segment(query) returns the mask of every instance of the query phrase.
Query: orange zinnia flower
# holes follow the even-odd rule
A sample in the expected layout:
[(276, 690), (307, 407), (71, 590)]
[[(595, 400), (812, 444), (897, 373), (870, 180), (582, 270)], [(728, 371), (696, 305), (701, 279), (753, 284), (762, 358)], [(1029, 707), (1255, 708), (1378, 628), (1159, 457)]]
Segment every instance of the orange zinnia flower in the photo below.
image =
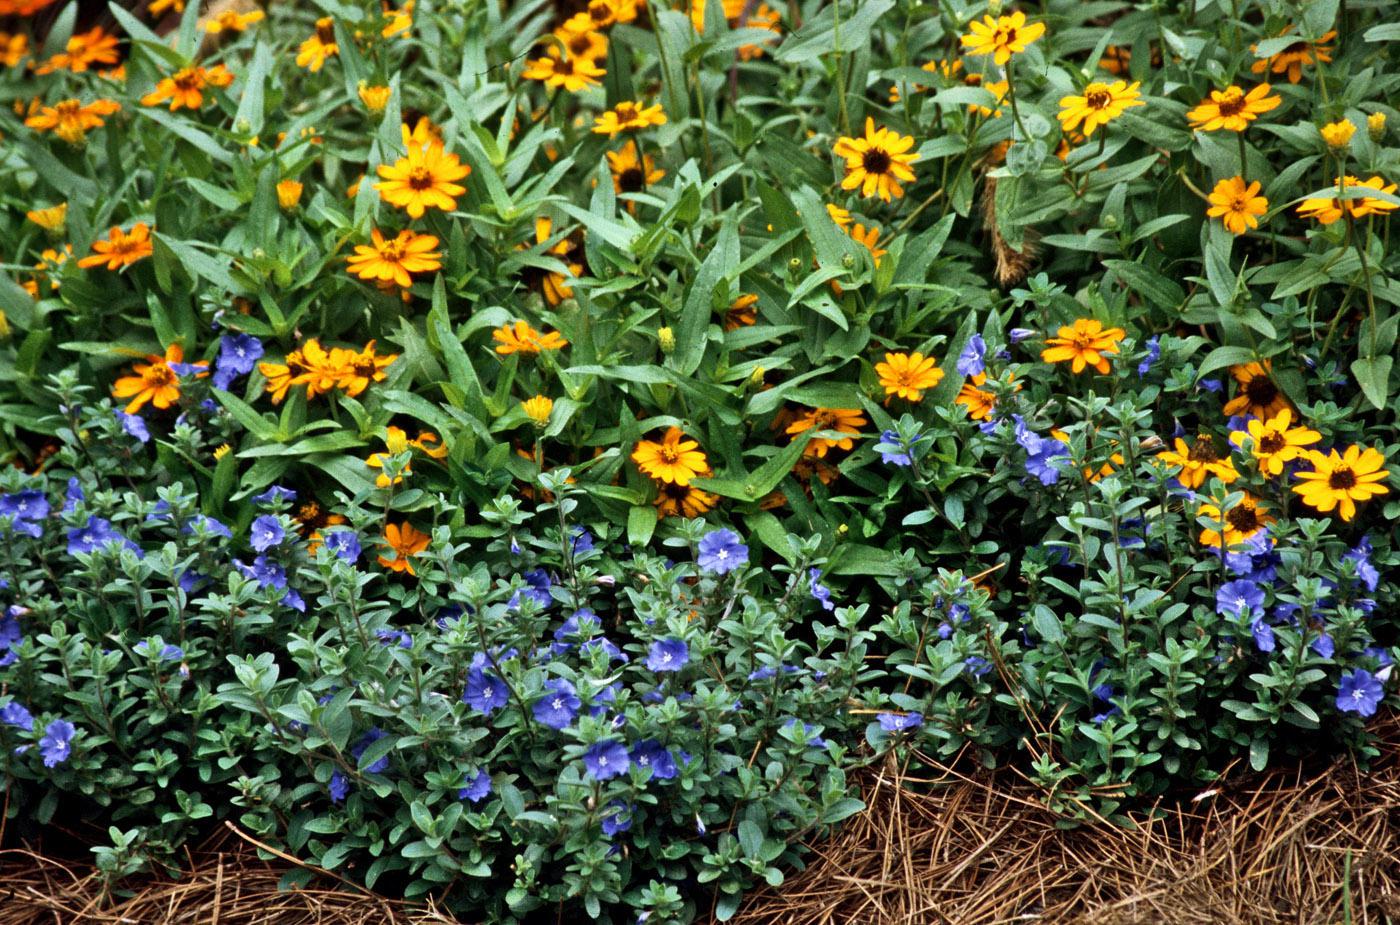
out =
[(41, 106), (37, 112), (25, 119), (25, 125), (38, 131), (52, 131), (57, 137), (70, 144), (77, 145), (84, 141), (88, 131), (103, 126), (105, 117), (120, 110), (120, 104), (114, 101), (100, 99), (86, 105), (75, 99), (67, 99), (50, 106)]
[(559, 350), (569, 343), (556, 332), (544, 333), (536, 330), (525, 321), (517, 321), (510, 325), (506, 325), (493, 331), (493, 338), (497, 343), (496, 352), (503, 355), (518, 353), (535, 355), (547, 350)]
[(382, 555), (378, 557), (378, 564), (395, 572), (406, 572), (410, 575), (417, 575), (410, 559), (427, 549), (430, 541), (429, 535), (417, 531), (411, 524), (405, 522), (401, 524), (386, 524), (383, 537), (384, 544), (396, 555), (392, 560)]
[(150, 236), (150, 228), (144, 223), (136, 223), (128, 233), (115, 226), (109, 230), (108, 240), (95, 240), (92, 245), (92, 254), (79, 260), (77, 265), (82, 268), (89, 268), (99, 266), (105, 263), (108, 269), (114, 271), (119, 270), (153, 254), (153, 246)]
[[(170, 344), (163, 355), (157, 354), (146, 355), (146, 363), (136, 364), (131, 375), (120, 378), (113, 385), (112, 396), (119, 399), (131, 399), (124, 410), (128, 414), (135, 414), (148, 403), (158, 409), (166, 409), (179, 400), (180, 396), (179, 376), (174, 368), (183, 365), (183, 351), (179, 344)], [(195, 368), (194, 375), (199, 378), (207, 375), (207, 360), (187, 365)]]
[(362, 279), (393, 283), (407, 290), (413, 283), (410, 274), (438, 271), (441, 267), (441, 253), (433, 250), (439, 243), (439, 239), (433, 235), (420, 234), (408, 229), (402, 230), (393, 240), (386, 240), (378, 228), (373, 228), (371, 245), (356, 245), (354, 254), (348, 258), (349, 270)]
[(1042, 360), (1049, 363), (1071, 361), (1073, 373), (1079, 374), (1087, 367), (1091, 366), (1101, 373), (1106, 374), (1110, 371), (1110, 365), (1105, 355), (1119, 353), (1118, 343), (1125, 335), (1125, 330), (1115, 327), (1105, 329), (1097, 319), (1081, 319), (1076, 320), (1073, 325), (1060, 327), (1056, 337), (1046, 338), (1047, 348), (1042, 351)]
[(198, 66), (183, 68), (171, 76), (160, 80), (155, 89), (141, 98), (142, 105), (155, 106), (170, 100), (169, 110), (175, 111), (181, 108), (196, 110), (205, 105), (203, 92), (206, 87), (227, 87), (233, 82), (233, 76), (223, 64), (208, 69)]

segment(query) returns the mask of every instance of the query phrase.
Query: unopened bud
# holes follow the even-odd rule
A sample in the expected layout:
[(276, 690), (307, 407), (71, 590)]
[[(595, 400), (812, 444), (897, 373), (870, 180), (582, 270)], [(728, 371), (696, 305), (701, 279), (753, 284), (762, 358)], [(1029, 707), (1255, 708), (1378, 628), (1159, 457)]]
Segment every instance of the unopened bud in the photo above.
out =
[(1383, 138), (1385, 134), (1386, 124), (1386, 115), (1382, 112), (1376, 112), (1368, 116), (1367, 121), (1367, 127), (1369, 136), (1372, 141), (1379, 143)]
[(673, 329), (668, 326), (660, 328), (657, 332), (657, 337), (659, 346), (663, 354), (672, 354), (676, 348), (676, 339)]

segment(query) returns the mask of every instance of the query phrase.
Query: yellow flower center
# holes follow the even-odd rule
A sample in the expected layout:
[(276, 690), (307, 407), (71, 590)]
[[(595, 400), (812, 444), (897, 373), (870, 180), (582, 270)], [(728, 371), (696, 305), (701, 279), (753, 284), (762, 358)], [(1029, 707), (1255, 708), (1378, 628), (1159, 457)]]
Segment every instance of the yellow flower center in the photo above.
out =
[(397, 239), (383, 242), (379, 247), (379, 254), (382, 259), (388, 262), (401, 262), (403, 255), (403, 251)]

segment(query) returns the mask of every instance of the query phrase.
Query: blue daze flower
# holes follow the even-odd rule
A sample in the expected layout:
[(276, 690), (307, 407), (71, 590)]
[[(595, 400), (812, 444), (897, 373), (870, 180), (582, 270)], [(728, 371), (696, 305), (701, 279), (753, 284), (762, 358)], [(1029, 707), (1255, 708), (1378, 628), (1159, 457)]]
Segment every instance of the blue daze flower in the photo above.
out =
[(1260, 617), (1251, 623), (1250, 628), (1256, 647), (1261, 652), (1273, 652), (1276, 646), (1275, 634), (1271, 626)]
[[(899, 434), (893, 430), (882, 431), (880, 443), (875, 447), (881, 454), (881, 460), (884, 464), (906, 467), (913, 465), (912, 453), (902, 442)], [(916, 442), (920, 438), (916, 437), (910, 443)]]
[[(163, 645), (157, 656), (158, 661), (178, 661), (183, 659), (185, 654), (181, 648), (169, 643)], [(141, 640), (132, 648), (136, 653), (147, 656), (150, 652), (149, 643), (145, 640)]]
[(25, 610), (16, 606), (10, 606), (0, 617), (0, 667), (7, 666), (17, 660), (19, 647), (23, 641), (23, 634), (18, 617)]
[(638, 743), (632, 750), (630, 756), (632, 764), (640, 768), (650, 771), (650, 777), (660, 780), (667, 780), (675, 778), (679, 772), (671, 752), (654, 739), (647, 739)]
[(623, 744), (615, 740), (600, 740), (589, 746), (583, 757), (585, 768), (588, 775), (600, 781), (607, 780), (625, 773), (628, 768), (630, 759), (627, 750)]
[(605, 653), (609, 662), (616, 661), (627, 663), (631, 658), (606, 637), (599, 636), (584, 643), (580, 647), (580, 653), (586, 657), (591, 657), (591, 652), (597, 649)]
[(1372, 674), (1361, 669), (1355, 669), (1341, 677), (1336, 698), (1336, 706), (1339, 711), (1356, 713), (1364, 717), (1373, 716), (1384, 696), (1384, 689), (1380, 680)]
[(1330, 635), (1324, 632), (1314, 639), (1310, 645), (1314, 652), (1324, 658), (1331, 658), (1335, 653), (1335, 642)]
[(323, 533), (323, 545), (340, 559), (349, 562), (355, 562), (361, 554), (362, 548), (358, 535), (353, 530), (335, 530)]
[(285, 531), (279, 519), (273, 515), (261, 515), (254, 520), (250, 529), (250, 544), (257, 552), (261, 553), (272, 547), (281, 543), (285, 537)]
[(809, 569), (809, 587), (811, 595), (826, 611), (833, 611), (835, 606), (831, 599), (831, 590), (818, 582), (823, 572), (819, 568), (813, 567)]
[(594, 542), (594, 537), (588, 530), (581, 527), (574, 527), (572, 533), (572, 554), (576, 556), (585, 553), (593, 551), (595, 547)]
[(65, 503), (62, 510), (65, 514), (70, 513), (85, 501), (85, 495), (77, 477), (73, 476), (68, 479), (65, 491)]
[(0, 723), (27, 731), (33, 731), (34, 718), (27, 708), (16, 701), (12, 701), (0, 708)]
[[(374, 743), (384, 738), (387, 734), (376, 727), (372, 727), (350, 750), (351, 756), (358, 762), (365, 751)], [(372, 762), (363, 769), (366, 773), (381, 774), (389, 768), (389, 759), (387, 754)]]
[(1008, 336), (1011, 343), (1015, 344), (1037, 336), (1037, 332), (1031, 329), (1023, 328), (1013, 328), (1009, 331)]
[(496, 710), (507, 705), (509, 693), (507, 685), (493, 672), (489, 673), (486, 669), (486, 656), (482, 653), (476, 653), (471, 661), (462, 700), (474, 709), (488, 716)]
[(1028, 474), (1034, 476), (1044, 485), (1049, 486), (1057, 483), (1062, 473), (1061, 463), (1068, 460), (1068, 451), (1063, 443), (1053, 438), (1043, 438), (1030, 429), (1020, 415), (1014, 415), (1015, 440), (1027, 453), (1025, 468)]
[(220, 341), (220, 350), (216, 360), (212, 382), (216, 388), (227, 391), (234, 379), (250, 373), (259, 359), (264, 355), (264, 347), (260, 340), (253, 335), (234, 333), (223, 336)]
[(917, 711), (904, 714), (889, 712), (878, 713), (876, 717), (883, 731), (889, 734), (898, 734), (916, 730), (923, 725), (923, 715)]
[(551, 594), (552, 582), (548, 573), (541, 568), (525, 573), (522, 577), (527, 584), (525, 588), (515, 591), (507, 605), (512, 609), (519, 608), (522, 597), (532, 600), (541, 608), (548, 608), (554, 602)]
[(536, 720), (546, 727), (557, 730), (567, 728), (574, 720), (581, 706), (581, 702), (573, 685), (565, 679), (557, 678), (546, 681), (544, 685), (545, 695), (533, 705), (533, 714)]
[(969, 656), (964, 661), (964, 670), (975, 677), (980, 677), (988, 673), (991, 669), (991, 663), (986, 659), (979, 656)]
[(1256, 582), (1246, 579), (1238, 579), (1222, 585), (1216, 592), (1216, 609), (1219, 614), (1237, 617), (1243, 616), (1255, 609), (1262, 609), (1264, 602), (1264, 594), (1262, 589)]
[(68, 545), (67, 550), (69, 555), (91, 553), (104, 549), (114, 543), (123, 545), (140, 555), (140, 549), (122, 534), (114, 529), (108, 520), (90, 515), (85, 526), (73, 529), (67, 532)]
[(138, 415), (126, 413), (117, 409), (114, 413), (121, 426), (122, 430), (128, 435), (136, 439), (144, 445), (151, 440), (151, 435), (144, 419)]
[(684, 640), (676, 638), (668, 638), (655, 641), (651, 646), (646, 661), (646, 668), (659, 673), (680, 671), (689, 661), (688, 647)]
[[(21, 522), (32, 523), (41, 521), (49, 515), (51, 508), (46, 496), (38, 489), (28, 489), (14, 493), (0, 494), (0, 515), (9, 516), (17, 523)], [(39, 532), (29, 534), (37, 537)]]
[(336, 769), (332, 774), (328, 787), (329, 793), (333, 802), (337, 804), (343, 802), (348, 794), (349, 788), (349, 782), (345, 775), (340, 771)]
[(65, 720), (58, 719), (45, 726), (45, 734), (39, 742), (39, 749), (45, 767), (51, 768), (68, 760), (71, 755), (71, 741), (77, 730), (73, 725)]
[(278, 590), (283, 590), (287, 588), (287, 582), (285, 570), (280, 564), (271, 561), (264, 555), (258, 555), (251, 566), (246, 565), (238, 560), (234, 560), (234, 564), (244, 575), (257, 581), (260, 590), (271, 588)]
[(376, 630), (376, 637), (380, 644), (387, 646), (395, 645), (404, 649), (411, 649), (413, 644), (412, 636), (407, 632), (386, 627)]
[(1154, 335), (1147, 340), (1145, 344), (1147, 351), (1147, 356), (1142, 360), (1137, 368), (1137, 372), (1139, 376), (1145, 376), (1156, 362), (1160, 359), (1161, 354), (1161, 350), (1158, 336)]
[(748, 559), (748, 547), (740, 542), (740, 537), (729, 529), (718, 529), (707, 534), (700, 540), (698, 562), (701, 569), (716, 574), (725, 574), (747, 563)]
[(261, 505), (270, 505), (282, 502), (294, 502), (297, 497), (297, 491), (278, 485), (273, 485), (262, 493), (254, 497), (254, 502)]
[(614, 800), (609, 803), (605, 812), (600, 821), (603, 834), (609, 837), (630, 830), (632, 823), (631, 813), (633, 807), (621, 800)]
[(981, 334), (973, 334), (969, 339), (960, 354), (955, 365), (956, 370), (961, 376), (968, 377), (977, 375), (985, 372), (985, 357), (987, 346)]
[(1363, 536), (1355, 547), (1344, 554), (1343, 559), (1354, 562), (1358, 578), (1367, 592), (1373, 592), (1378, 588), (1380, 577), (1378, 571), (1371, 561), (1373, 549), (1368, 537)]
[(230, 528), (218, 520), (207, 516), (201, 513), (190, 518), (181, 530), (182, 534), (195, 535), (201, 532), (206, 534), (232, 539), (232, 534)]
[(492, 780), (490, 775), (485, 769), (481, 769), (474, 775), (467, 773), (465, 785), (458, 792), (458, 799), (475, 804), (489, 796), (492, 791)]
[[(805, 740), (806, 747), (826, 748), (828, 744), (826, 740), (818, 734), (816, 726), (801, 721), (799, 737)], [(795, 717), (791, 717), (783, 724), (782, 729), (787, 730), (797, 730), (800, 721)]]

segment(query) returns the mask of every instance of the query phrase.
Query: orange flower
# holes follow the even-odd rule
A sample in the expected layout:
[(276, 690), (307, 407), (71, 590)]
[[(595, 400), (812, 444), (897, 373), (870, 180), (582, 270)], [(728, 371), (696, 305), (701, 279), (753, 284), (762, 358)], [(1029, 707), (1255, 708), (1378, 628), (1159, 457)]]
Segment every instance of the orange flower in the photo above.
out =
[(404, 208), (411, 218), (421, 218), (428, 207), (446, 211), (456, 209), (456, 197), (464, 194), (465, 188), (454, 181), (467, 177), (472, 170), (469, 166), (461, 164), (457, 155), (446, 151), (439, 143), (421, 144), (408, 147), (407, 156), (399, 159), (392, 165), (379, 165), (377, 171), (382, 180), (373, 186), (389, 204)]
[[(1326, 63), (1332, 61), (1330, 42), (1337, 36), (1336, 30), (1331, 30), (1314, 42), (1299, 38), (1279, 52), (1266, 58), (1254, 62), (1251, 67), (1251, 71), (1256, 74), (1271, 72), (1275, 75), (1286, 74), (1290, 83), (1297, 84), (1301, 81), (1303, 65), (1311, 65), (1315, 63)], [(1280, 37), (1289, 34), (1295, 27), (1290, 25), (1278, 33)], [(1257, 52), (1258, 45), (1251, 45), (1251, 51)]]
[(755, 294), (741, 294), (734, 300), (726, 311), (723, 326), (724, 331), (732, 331), (745, 326), (753, 326), (756, 322), (757, 316), (755, 307), (759, 297)]
[(599, 78), (605, 75), (605, 71), (597, 66), (591, 58), (557, 54), (557, 49), (551, 49), (546, 57), (528, 61), (522, 76), (527, 79), (542, 81), (548, 89), (561, 88), (568, 92), (576, 92), (599, 84)]
[(1279, 106), (1282, 101), (1280, 97), (1268, 95), (1271, 89), (1269, 84), (1260, 84), (1246, 94), (1240, 87), (1231, 85), (1222, 91), (1211, 91), (1209, 96), (1187, 114), (1192, 130), (1209, 131), (1226, 130), (1244, 133), (1250, 123), (1260, 115)]
[(917, 352), (912, 354), (896, 353), (886, 353), (884, 362), (876, 364), (875, 371), (888, 397), (898, 397), (914, 402), (920, 402), (924, 392), (935, 387), (943, 378), (944, 372), (936, 366), (934, 359)]
[(410, 559), (427, 549), (430, 541), (429, 535), (419, 532), (407, 522), (400, 524), (386, 524), (383, 537), (384, 544), (396, 555), (392, 560), (382, 555), (377, 558), (380, 565), (394, 572), (406, 572), (410, 575), (417, 575)]
[(103, 126), (105, 117), (120, 110), (120, 104), (114, 101), (100, 99), (86, 105), (75, 99), (66, 99), (52, 106), (41, 106), (37, 112), (25, 119), (25, 125), (38, 131), (52, 131), (57, 137), (70, 144), (77, 145), (83, 142), (88, 131)]
[[(119, 399), (131, 399), (124, 411), (128, 414), (135, 414), (148, 403), (158, 409), (166, 409), (179, 400), (180, 394), (179, 376), (173, 367), (183, 364), (183, 351), (179, 344), (170, 344), (163, 355), (153, 354), (146, 356), (147, 362), (133, 366), (133, 374), (120, 378), (113, 384), (112, 396)], [(207, 361), (199, 361), (189, 366), (198, 368), (193, 374), (197, 377), (207, 376)]]
[(92, 254), (79, 260), (77, 265), (82, 268), (96, 267), (105, 263), (108, 269), (114, 271), (119, 270), (153, 254), (153, 246), (150, 236), (150, 228), (144, 223), (136, 223), (128, 233), (115, 226), (109, 230), (108, 240), (95, 240), (92, 245)]
[[(867, 424), (867, 420), (859, 409), (839, 409), (817, 408), (807, 410), (786, 428), (786, 433), (795, 437), (810, 429), (821, 431), (836, 431), (843, 434), (859, 435), (861, 427)], [(825, 457), (832, 448), (850, 450), (854, 445), (852, 437), (832, 438), (817, 437), (810, 440), (804, 451), (804, 456)]]
[(65, 68), (75, 73), (85, 72), (95, 65), (116, 65), (120, 59), (117, 51), (118, 37), (108, 34), (99, 26), (86, 32), (71, 36), (66, 43), (64, 52), (55, 55), (35, 68), (35, 74), (44, 75)]
[(24, 34), (10, 34), (0, 30), (0, 66), (15, 67), (28, 55), (29, 49), (28, 37)]
[(433, 235), (420, 234), (408, 229), (402, 230), (393, 240), (386, 240), (378, 228), (372, 228), (372, 245), (356, 245), (354, 254), (348, 258), (350, 271), (362, 279), (393, 283), (407, 290), (413, 283), (410, 274), (438, 271), (441, 267), (441, 253), (433, 250), (439, 243), (439, 239)]
[(204, 91), (206, 87), (227, 87), (233, 82), (233, 76), (223, 64), (208, 69), (198, 66), (183, 68), (171, 76), (160, 80), (155, 89), (141, 98), (142, 105), (155, 106), (170, 100), (169, 110), (174, 111), (183, 108), (198, 110), (204, 105)]
[(569, 343), (556, 332), (541, 333), (524, 321), (517, 321), (510, 325), (506, 325), (493, 331), (493, 338), (497, 343), (496, 352), (503, 355), (518, 353), (536, 355), (547, 350), (559, 350)]
[(1042, 351), (1042, 360), (1049, 363), (1071, 361), (1073, 373), (1080, 374), (1086, 367), (1093, 366), (1099, 373), (1106, 374), (1110, 371), (1110, 365), (1105, 355), (1119, 353), (1118, 343), (1125, 335), (1125, 330), (1115, 327), (1105, 329), (1097, 319), (1081, 319), (1076, 320), (1073, 325), (1060, 327), (1056, 337), (1046, 338), (1047, 348)]
[(329, 57), (338, 55), (338, 45), (336, 40), (333, 18), (323, 17), (316, 21), (314, 34), (300, 44), (296, 60), (297, 65), (306, 68), (312, 73), (318, 72)]

